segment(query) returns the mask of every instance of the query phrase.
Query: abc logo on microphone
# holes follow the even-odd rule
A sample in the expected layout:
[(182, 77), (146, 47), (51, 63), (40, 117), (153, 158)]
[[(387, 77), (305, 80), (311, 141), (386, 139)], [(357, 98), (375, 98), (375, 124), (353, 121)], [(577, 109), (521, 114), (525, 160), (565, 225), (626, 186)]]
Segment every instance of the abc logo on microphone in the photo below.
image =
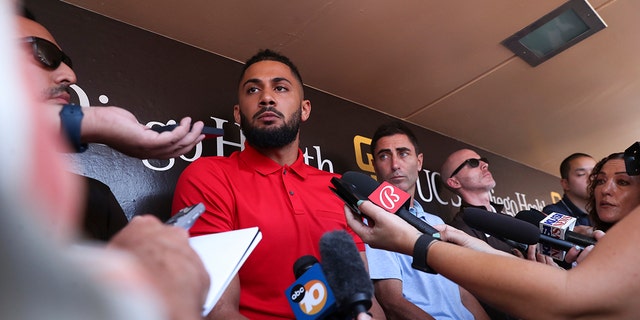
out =
[(325, 284), (318, 280), (312, 280), (302, 285), (303, 284), (298, 284), (292, 289), (290, 298), (299, 305), (302, 312), (309, 315), (313, 315), (318, 313), (325, 307), (327, 300), (328, 290)]
[(318, 319), (323, 318), (335, 309), (335, 297), (328, 284), (323, 272), (320, 264), (316, 263), (310, 268), (291, 285), (286, 290), (287, 299), (295, 315), (296, 319)]

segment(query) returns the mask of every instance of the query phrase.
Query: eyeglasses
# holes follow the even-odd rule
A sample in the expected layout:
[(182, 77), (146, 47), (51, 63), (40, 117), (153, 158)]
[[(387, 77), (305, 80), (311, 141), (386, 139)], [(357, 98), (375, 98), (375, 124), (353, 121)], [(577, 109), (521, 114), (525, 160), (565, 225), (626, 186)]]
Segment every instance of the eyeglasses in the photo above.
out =
[(21, 38), (23, 42), (31, 44), (33, 57), (46, 68), (52, 70), (57, 69), (63, 62), (72, 69), (72, 62), (69, 56), (68, 56), (63, 52), (53, 43), (47, 40), (37, 37), (29, 37)]
[(475, 168), (479, 166), (481, 161), (488, 164), (489, 163), (487, 159), (488, 158), (482, 157), (478, 159), (472, 158), (466, 160), (454, 170), (450, 176), (450, 178), (454, 176), (463, 168), (468, 164), (470, 168)]

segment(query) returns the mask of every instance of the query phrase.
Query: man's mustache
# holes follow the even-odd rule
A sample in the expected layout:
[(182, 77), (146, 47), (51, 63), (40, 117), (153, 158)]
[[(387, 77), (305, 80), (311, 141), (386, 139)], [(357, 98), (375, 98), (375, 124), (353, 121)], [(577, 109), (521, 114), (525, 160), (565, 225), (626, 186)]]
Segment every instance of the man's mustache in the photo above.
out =
[(265, 107), (255, 114), (253, 118), (254, 120), (258, 118), (261, 115), (266, 112), (270, 112), (274, 113), (279, 116), (279, 117), (284, 118), (284, 115), (280, 112), (274, 107)]
[(61, 93), (67, 93), (71, 94), (70, 84), (62, 84), (55, 87), (49, 89), (47, 93), (48, 98), (53, 98), (57, 96)]

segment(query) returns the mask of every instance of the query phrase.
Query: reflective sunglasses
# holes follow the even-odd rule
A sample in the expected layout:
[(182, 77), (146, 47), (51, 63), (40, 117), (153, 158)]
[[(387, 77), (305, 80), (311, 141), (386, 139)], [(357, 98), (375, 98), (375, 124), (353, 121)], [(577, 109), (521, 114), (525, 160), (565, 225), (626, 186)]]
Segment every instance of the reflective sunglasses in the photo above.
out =
[(22, 41), (31, 45), (33, 57), (46, 68), (52, 70), (57, 69), (63, 62), (72, 69), (72, 62), (69, 56), (68, 56), (63, 52), (53, 43), (47, 40), (40, 38), (31, 36), (29, 37), (22, 38)]
[(450, 178), (454, 176), (463, 168), (468, 164), (470, 168), (475, 168), (479, 166), (481, 161), (488, 164), (489, 163), (487, 159), (488, 158), (482, 157), (478, 159), (472, 158), (466, 160), (460, 165), (456, 168), (450, 176)]

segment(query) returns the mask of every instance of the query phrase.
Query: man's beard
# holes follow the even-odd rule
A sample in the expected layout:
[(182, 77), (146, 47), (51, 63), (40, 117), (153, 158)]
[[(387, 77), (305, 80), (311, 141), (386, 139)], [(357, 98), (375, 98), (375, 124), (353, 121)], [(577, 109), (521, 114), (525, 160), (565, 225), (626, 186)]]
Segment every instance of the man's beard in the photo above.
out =
[[(298, 133), (301, 120), (301, 107), (291, 116), (291, 119), (283, 125), (277, 128), (271, 128), (265, 129), (253, 127), (250, 122), (244, 114), (240, 112), (241, 121), (240, 126), (245, 137), (249, 144), (257, 148), (270, 149), (283, 147), (293, 142), (296, 138)], [(276, 110), (275, 108), (267, 107), (255, 115), (254, 118), (267, 111), (273, 112), (284, 118), (283, 114)]]

